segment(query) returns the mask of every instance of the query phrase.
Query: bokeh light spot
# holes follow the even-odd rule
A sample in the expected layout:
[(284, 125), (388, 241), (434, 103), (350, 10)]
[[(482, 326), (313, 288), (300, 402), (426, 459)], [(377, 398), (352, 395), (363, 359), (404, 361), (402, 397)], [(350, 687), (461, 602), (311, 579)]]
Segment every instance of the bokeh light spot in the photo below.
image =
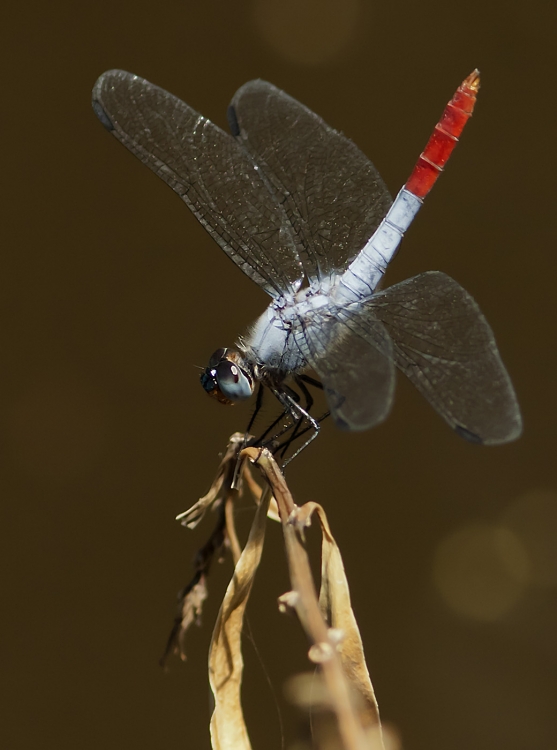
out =
[(530, 582), (534, 585), (542, 587), (557, 587), (557, 491), (537, 489), (529, 491), (511, 504), (504, 513), (501, 521), (502, 525), (511, 530), (520, 540), (527, 552), (531, 565)]
[(494, 621), (506, 615), (516, 604), (523, 594), (528, 580), (529, 564), (527, 553), (518, 537), (509, 529), (483, 524), (476, 524), (461, 528), (441, 541), (435, 555), (433, 573), (435, 585), (448, 606), (458, 614), (481, 621)]
[(531, 574), (531, 566), (529, 557), (527, 551), (521, 541), (513, 531), (503, 526), (498, 526), (493, 530), (495, 548), (499, 556), (501, 563), (512, 577), (521, 584), (525, 585), (530, 582)]
[(283, 0), (255, 0), (253, 8), (253, 17), (256, 28), (266, 43), (280, 56), (293, 63), (307, 65), (317, 65), (325, 63), (337, 57), (347, 49), (356, 34), (361, 13), (360, 0)]

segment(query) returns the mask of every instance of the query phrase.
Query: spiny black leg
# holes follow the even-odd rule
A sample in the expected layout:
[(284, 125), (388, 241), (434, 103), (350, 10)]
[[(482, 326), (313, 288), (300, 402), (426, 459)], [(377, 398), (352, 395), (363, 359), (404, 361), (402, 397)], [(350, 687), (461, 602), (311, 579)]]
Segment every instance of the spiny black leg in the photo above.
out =
[[(309, 414), (313, 405), (314, 401), (311, 394), (304, 384), (303, 378), (299, 376), (295, 376), (295, 381), (305, 398), (305, 411)], [(289, 438), (284, 444), (280, 455), (283, 459), (287, 450), (299, 434), (300, 428), (305, 418), (302, 415), (298, 420)], [(310, 381), (317, 382), (310, 378)]]
[[(273, 448), (274, 455), (280, 451), (282, 459), (294, 440), (305, 434), (310, 430), (314, 430), (314, 434), (286, 463), (299, 454), (315, 437), (319, 429), (319, 423), (330, 414), (327, 412), (316, 421), (309, 413), (314, 403), (314, 399), (304, 383), (323, 390), (322, 382), (304, 374), (295, 377), (295, 381), (305, 400), (305, 409), (300, 406), (301, 396), (297, 391), (283, 384), (280, 390), (272, 390), (274, 395), (283, 407), (283, 411), (252, 444), (258, 446), (269, 447), (286, 433), (292, 430), (290, 437), (281, 444)], [(284, 418), (292, 419), (293, 423), (285, 425), (267, 441), (264, 440)], [(306, 420), (311, 424), (300, 432), (302, 424)], [(259, 392), (256, 414), (261, 406)], [(254, 417), (250, 423), (251, 428)]]
[(296, 422), (292, 431), (291, 435), (281, 444), (277, 448), (275, 452), (278, 453), (280, 450), (280, 457), (284, 458), (286, 452), (292, 443), (299, 435), (299, 430), (305, 418), (306, 417), (301, 416)]
[(286, 410), (288, 410), (292, 416), (298, 415), (298, 418), (302, 418), (308, 421), (314, 431), (312, 436), (284, 463), (283, 468), (291, 461), (317, 437), (320, 429), (319, 423), (304, 409), (284, 390), (281, 391), (273, 389), (273, 393)]
[[(294, 390), (288, 386), (283, 384), (281, 387), (283, 393), (287, 394), (288, 396), (296, 402), (298, 405), (301, 399), (300, 395)], [(298, 382), (297, 379), (296, 377), (296, 382)]]
[[(320, 423), (326, 419), (326, 418), (330, 416), (330, 411), (326, 411), (324, 414), (315, 420), (317, 423), (322, 424)], [(303, 436), (305, 434), (310, 430), (314, 428), (310, 425), (298, 433), (298, 438)]]
[(249, 434), (257, 416), (262, 406), (263, 398), (263, 386), (260, 382), (258, 389), (256, 400), (255, 408), (246, 430), (246, 434)]
[[(309, 413), (313, 405), (314, 400), (310, 392), (304, 384), (304, 378), (301, 376), (295, 376), (295, 381), (302, 393), (306, 400), (305, 410)], [(314, 382), (310, 383), (311, 384), (317, 383), (319, 381), (313, 381), (313, 379), (309, 379)]]
[[(263, 441), (266, 437), (276, 426), (283, 418), (289, 416), (289, 410), (284, 410), (269, 426), (260, 437), (253, 443), (257, 446), (261, 446), (263, 443)], [(276, 439), (276, 435), (267, 442), (271, 442)], [(278, 436), (282, 435), (285, 430), (281, 430), (278, 434)], [(290, 425), (285, 429), (290, 429)]]
[[(266, 436), (271, 432), (282, 419), (288, 416), (291, 416), (292, 410), (279, 400), (284, 410), (269, 426), (259, 438), (255, 441), (254, 445), (261, 445)], [(299, 394), (298, 394), (287, 386), (283, 386), (283, 390), (287, 393), (289, 397), (298, 402), (300, 398)], [(291, 424), (284, 427), (268, 441), (268, 443), (272, 442), (292, 428)]]
[[(325, 419), (331, 415), (329, 410), (322, 415), (315, 420), (319, 425)], [(314, 429), (312, 424), (301, 431), (297, 435), (297, 439), (301, 437), (309, 431)], [(315, 439), (312, 437), (309, 441), (304, 444), (301, 449), (294, 454), (284, 465), (284, 466), (291, 461), (294, 457), (298, 455), (300, 451), (304, 449), (308, 443)], [(291, 441), (292, 440), (288, 439), (289, 440), (277, 447), (275, 453), (282, 449), (286, 444), (290, 445)]]
[(323, 384), (319, 381), (305, 374), (301, 374), (297, 376), (297, 381), (301, 380), (310, 385), (319, 389), (323, 390), (324, 388)]

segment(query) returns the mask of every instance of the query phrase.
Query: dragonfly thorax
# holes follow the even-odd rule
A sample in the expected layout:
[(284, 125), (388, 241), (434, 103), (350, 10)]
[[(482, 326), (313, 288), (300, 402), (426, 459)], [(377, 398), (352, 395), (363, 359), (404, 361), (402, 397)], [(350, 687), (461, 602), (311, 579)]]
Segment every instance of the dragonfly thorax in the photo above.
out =
[(279, 381), (306, 368), (308, 364), (300, 349), (300, 344), (296, 340), (296, 333), (308, 326), (311, 313), (328, 305), (327, 296), (306, 287), (290, 299), (283, 298), (272, 302), (239, 343), (239, 347), (247, 360), (253, 363), (255, 368)]

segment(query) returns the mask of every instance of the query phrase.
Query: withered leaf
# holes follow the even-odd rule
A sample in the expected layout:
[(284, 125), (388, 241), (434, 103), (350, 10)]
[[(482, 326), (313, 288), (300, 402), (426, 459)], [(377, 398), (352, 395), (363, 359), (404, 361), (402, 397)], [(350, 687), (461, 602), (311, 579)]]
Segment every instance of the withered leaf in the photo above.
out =
[(243, 670), (243, 660), (241, 648), (241, 635), (245, 609), (261, 557), (264, 540), (267, 513), (271, 494), (268, 490), (264, 491), (257, 509), (246, 545), (236, 566), (222, 603), (213, 633), (209, 656), (209, 679), (215, 702), (215, 706), (210, 725), (212, 746), (213, 750), (252, 750), (243, 715), (240, 693)]
[(329, 626), (343, 633), (337, 648), (340, 654), (344, 670), (349, 680), (364, 700), (366, 708), (362, 719), (365, 725), (379, 726), (379, 711), (366, 663), (361, 637), (351, 604), (349, 587), (340, 551), (332, 534), (324, 509), (318, 503), (307, 503), (299, 509), (298, 515), (301, 523), (315, 512), (319, 519), (322, 532), (322, 551), (321, 584), (319, 599), (320, 607)]

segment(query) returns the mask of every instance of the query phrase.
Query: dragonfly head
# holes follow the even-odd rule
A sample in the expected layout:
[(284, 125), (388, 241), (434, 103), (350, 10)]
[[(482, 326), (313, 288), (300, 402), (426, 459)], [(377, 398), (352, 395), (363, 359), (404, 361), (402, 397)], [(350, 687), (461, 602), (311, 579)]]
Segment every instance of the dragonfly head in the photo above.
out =
[(223, 404), (232, 405), (237, 401), (247, 400), (253, 393), (254, 387), (253, 378), (246, 366), (239, 352), (231, 349), (221, 348), (214, 352), (210, 359), (208, 366), (201, 375), (201, 384), (206, 392)]

